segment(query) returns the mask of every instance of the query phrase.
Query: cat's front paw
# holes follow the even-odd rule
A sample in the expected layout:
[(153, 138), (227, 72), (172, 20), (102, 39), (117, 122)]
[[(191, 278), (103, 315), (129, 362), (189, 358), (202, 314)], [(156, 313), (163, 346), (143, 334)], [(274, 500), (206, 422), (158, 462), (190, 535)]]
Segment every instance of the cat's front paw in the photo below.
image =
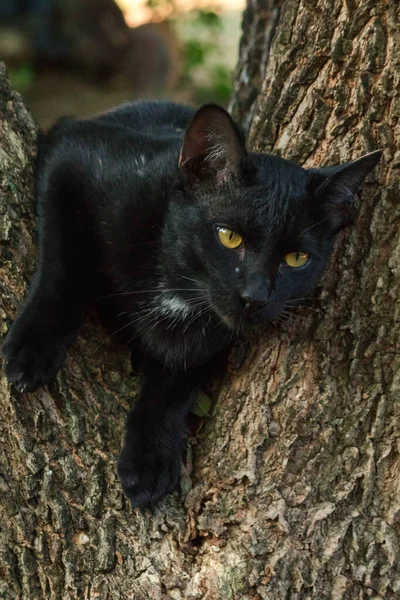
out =
[(20, 392), (31, 392), (39, 387), (54, 381), (57, 373), (61, 367), (65, 357), (67, 345), (66, 340), (59, 336), (56, 331), (50, 332), (40, 328), (40, 322), (33, 323), (18, 319), (13, 325), (6, 338), (1, 350), (5, 360), (5, 371), (9, 382), (14, 384)]
[(166, 495), (176, 488), (179, 479), (181, 464), (181, 453), (179, 449), (169, 447), (157, 446), (154, 439), (154, 447), (149, 447), (147, 439), (142, 446), (137, 438), (133, 444), (127, 441), (120, 455), (118, 462), (118, 473), (122, 488), (129, 499), (133, 507), (153, 506)]

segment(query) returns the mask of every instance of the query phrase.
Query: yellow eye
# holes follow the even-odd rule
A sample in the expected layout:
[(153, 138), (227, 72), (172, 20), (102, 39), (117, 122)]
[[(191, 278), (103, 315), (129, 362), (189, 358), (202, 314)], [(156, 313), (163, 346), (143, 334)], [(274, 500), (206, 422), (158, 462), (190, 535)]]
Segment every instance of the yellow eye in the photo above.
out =
[(241, 244), (243, 240), (242, 236), (236, 232), (232, 230), (218, 226), (217, 231), (218, 237), (221, 243), (226, 247), (230, 249), (234, 249), (238, 248)]
[(302, 252), (294, 252), (287, 254), (284, 258), (284, 262), (289, 266), (294, 268), (298, 268), (304, 266), (309, 260), (310, 256), (308, 253)]

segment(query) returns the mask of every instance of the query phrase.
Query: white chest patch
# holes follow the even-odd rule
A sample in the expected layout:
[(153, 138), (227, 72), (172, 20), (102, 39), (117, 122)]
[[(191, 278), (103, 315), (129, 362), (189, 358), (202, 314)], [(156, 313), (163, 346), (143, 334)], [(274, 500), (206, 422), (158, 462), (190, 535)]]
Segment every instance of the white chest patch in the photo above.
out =
[(187, 303), (176, 296), (169, 297), (165, 295), (161, 300), (161, 306), (165, 313), (175, 317), (181, 316), (179, 317), (184, 318), (193, 311)]

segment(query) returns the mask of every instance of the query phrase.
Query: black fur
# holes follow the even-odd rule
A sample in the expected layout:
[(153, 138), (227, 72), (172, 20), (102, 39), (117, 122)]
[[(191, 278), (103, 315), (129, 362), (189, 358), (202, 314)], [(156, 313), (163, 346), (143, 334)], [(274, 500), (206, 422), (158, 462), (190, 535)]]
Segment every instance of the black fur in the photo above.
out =
[[(39, 261), (23, 310), (14, 323), (3, 346), (7, 378), (22, 391), (31, 391), (55, 378), (69, 348), (78, 334), (84, 308), (90, 297), (102, 297), (103, 308), (112, 315), (114, 331), (119, 330), (141, 361), (144, 376), (141, 396), (128, 417), (126, 436), (118, 467), (122, 486), (134, 506), (153, 504), (176, 486), (180, 470), (182, 433), (193, 396), (206, 380), (215, 357), (226, 349), (232, 338), (258, 321), (274, 320), (284, 308), (312, 290), (327, 265), (336, 233), (350, 221), (354, 193), (381, 156), (376, 152), (344, 166), (309, 170), (274, 156), (247, 153), (233, 120), (222, 108), (212, 105), (203, 106), (196, 114), (191, 108), (168, 103), (133, 103), (88, 120), (62, 120), (41, 141), (37, 175), (39, 223)], [(218, 225), (240, 232), (244, 243), (233, 251), (223, 246), (216, 235)], [(312, 257), (305, 266), (294, 270), (281, 260), (288, 252), (306, 251)]]

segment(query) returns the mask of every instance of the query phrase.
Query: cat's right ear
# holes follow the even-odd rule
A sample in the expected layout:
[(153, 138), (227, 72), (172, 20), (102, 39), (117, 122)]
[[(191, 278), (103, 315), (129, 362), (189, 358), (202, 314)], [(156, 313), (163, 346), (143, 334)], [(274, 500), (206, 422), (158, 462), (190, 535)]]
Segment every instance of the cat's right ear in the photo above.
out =
[(192, 184), (205, 180), (214, 179), (219, 186), (240, 173), (240, 166), (246, 155), (245, 147), (235, 123), (228, 113), (220, 106), (213, 104), (208, 104), (201, 107), (190, 122), (185, 133), (179, 160), (179, 166), (188, 182)]

